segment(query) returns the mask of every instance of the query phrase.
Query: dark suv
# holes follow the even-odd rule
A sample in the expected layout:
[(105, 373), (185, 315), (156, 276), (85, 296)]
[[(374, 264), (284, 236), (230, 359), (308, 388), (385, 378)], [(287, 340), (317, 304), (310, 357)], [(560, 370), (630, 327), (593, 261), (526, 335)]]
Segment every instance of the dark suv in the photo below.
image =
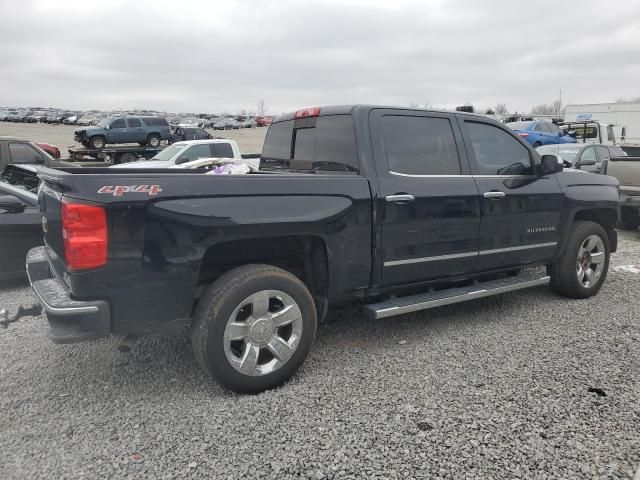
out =
[(126, 116), (124, 117), (108, 117), (99, 122), (95, 127), (87, 127), (75, 130), (75, 140), (88, 147), (101, 150), (107, 144), (137, 143), (154, 147), (158, 147), (162, 140), (170, 140), (173, 136), (167, 120), (161, 117), (145, 116)]

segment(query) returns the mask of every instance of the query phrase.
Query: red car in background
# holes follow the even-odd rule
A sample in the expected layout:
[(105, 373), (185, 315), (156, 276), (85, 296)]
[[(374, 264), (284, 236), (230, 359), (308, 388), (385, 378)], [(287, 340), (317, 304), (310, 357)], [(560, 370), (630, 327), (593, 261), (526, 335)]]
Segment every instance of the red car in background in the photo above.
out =
[(271, 116), (257, 116), (255, 117), (256, 125), (259, 126), (266, 126), (270, 125), (273, 121), (275, 117)]
[(45, 143), (36, 143), (36, 145), (40, 147), (40, 148), (48, 153), (56, 159), (60, 159), (61, 153), (60, 155), (60, 150), (55, 146)]

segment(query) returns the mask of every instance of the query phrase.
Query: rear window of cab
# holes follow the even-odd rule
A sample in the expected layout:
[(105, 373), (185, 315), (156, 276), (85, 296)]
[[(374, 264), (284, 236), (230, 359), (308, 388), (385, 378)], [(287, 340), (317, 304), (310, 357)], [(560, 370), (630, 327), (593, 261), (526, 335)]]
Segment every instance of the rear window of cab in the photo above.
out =
[(345, 114), (303, 118), (274, 123), (269, 127), (263, 149), (260, 169), (279, 168), (294, 170), (302, 170), (338, 172), (358, 172), (358, 166), (356, 144), (352, 116)]

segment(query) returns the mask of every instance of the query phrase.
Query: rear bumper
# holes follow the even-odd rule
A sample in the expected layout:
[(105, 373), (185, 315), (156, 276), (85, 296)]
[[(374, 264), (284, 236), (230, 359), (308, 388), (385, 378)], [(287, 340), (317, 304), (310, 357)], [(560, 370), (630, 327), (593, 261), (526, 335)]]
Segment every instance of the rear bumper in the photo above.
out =
[(66, 285), (52, 274), (45, 247), (35, 247), (28, 252), (26, 262), (26, 268), (31, 286), (45, 312), (50, 328), (47, 335), (53, 342), (62, 344), (83, 342), (107, 336), (110, 334), (110, 312), (108, 303), (102, 300), (92, 301), (78, 301), (72, 299)]

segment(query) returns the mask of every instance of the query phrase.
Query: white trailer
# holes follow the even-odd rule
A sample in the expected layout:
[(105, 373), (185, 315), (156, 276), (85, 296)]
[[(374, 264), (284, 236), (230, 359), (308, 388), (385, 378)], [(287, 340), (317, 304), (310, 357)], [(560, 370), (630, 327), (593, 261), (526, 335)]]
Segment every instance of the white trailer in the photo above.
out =
[(601, 104), (595, 104), (567, 105), (565, 113), (565, 122), (583, 121), (589, 121), (598, 122), (619, 127), (614, 129), (620, 132), (616, 139), (619, 145), (631, 144), (634, 145), (640, 145), (640, 103), (603, 103)]

